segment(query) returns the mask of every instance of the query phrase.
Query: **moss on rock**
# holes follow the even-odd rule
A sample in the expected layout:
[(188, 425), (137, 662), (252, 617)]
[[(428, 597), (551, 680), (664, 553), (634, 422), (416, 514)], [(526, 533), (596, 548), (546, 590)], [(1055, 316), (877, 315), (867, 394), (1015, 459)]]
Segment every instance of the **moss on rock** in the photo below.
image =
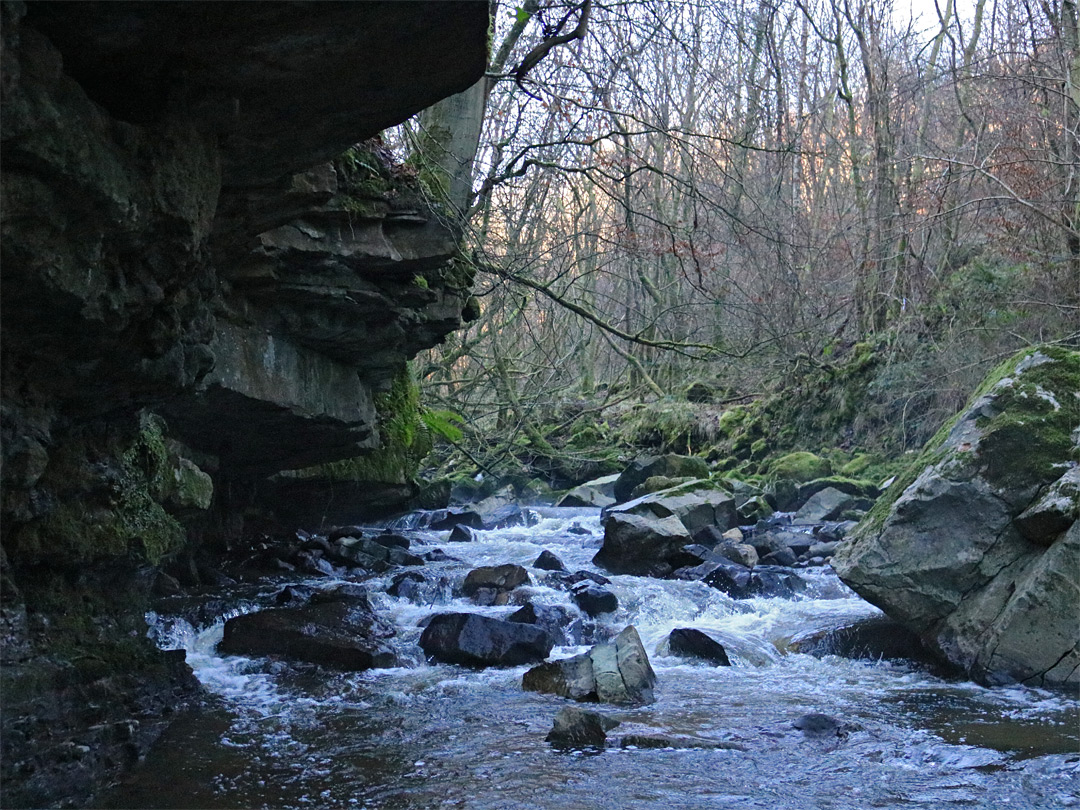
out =
[(777, 458), (769, 467), (769, 473), (779, 479), (788, 479), (801, 484), (815, 479), (827, 477), (832, 474), (832, 465), (828, 460), (808, 451), (799, 451)]

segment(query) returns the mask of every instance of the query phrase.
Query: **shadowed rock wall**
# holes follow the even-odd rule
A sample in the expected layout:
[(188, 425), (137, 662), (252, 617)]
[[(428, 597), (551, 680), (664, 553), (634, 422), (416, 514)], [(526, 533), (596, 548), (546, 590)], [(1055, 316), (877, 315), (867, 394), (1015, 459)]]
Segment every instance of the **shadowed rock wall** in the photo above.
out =
[[(359, 148), (348, 173), (337, 159), (347, 149), (480, 78), (487, 58), (488, 3), (4, 3), (0, 87), (3, 174), (0, 244), (0, 433), (2, 461), (0, 624), (4, 633), (3, 806), (40, 806), (91, 793), (99, 778), (124, 766), (153, 740), (165, 706), (181, 705), (197, 687), (171, 659), (167, 666), (139, 633), (142, 605), (154, 586), (157, 566), (186, 553), (191, 537), (237, 534), (238, 494), (248, 497), (272, 473), (344, 459), (380, 445), (376, 401), (410, 357), (459, 326), (472, 279), (455, 264), (456, 227), (424, 201), (411, 179), (372, 141)], [(90, 739), (85, 730), (127, 721), (141, 715), (141, 731)], [(121, 670), (128, 679), (118, 696), (98, 686)], [(98, 714), (82, 711), (96, 689), (112, 697), (92, 700)]]

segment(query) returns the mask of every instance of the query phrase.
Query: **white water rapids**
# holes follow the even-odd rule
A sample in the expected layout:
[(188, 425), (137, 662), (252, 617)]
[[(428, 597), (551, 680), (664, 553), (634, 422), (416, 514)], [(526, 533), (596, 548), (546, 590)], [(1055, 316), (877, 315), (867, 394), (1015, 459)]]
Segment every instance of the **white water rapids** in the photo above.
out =
[[(217, 655), (222, 622), (197, 632), (183, 620), (154, 617), (153, 631), (161, 646), (182, 648), (217, 705), (176, 722), (143, 765), (108, 797), (108, 807), (237, 808), (467, 808), (471, 810), (715, 808), (789, 810), (862, 810), (866, 808), (1016, 808), (1023, 810), (1080, 807), (1080, 712), (1077, 701), (1061, 693), (1020, 687), (988, 689), (969, 682), (943, 680), (905, 663), (783, 653), (789, 639), (879, 613), (840, 584), (828, 568), (801, 572), (811, 582), (808, 593), (794, 600), (767, 598), (736, 601), (702, 583), (611, 576), (620, 610), (603, 618), (602, 637), (631, 623), (638, 629), (657, 675), (656, 704), (644, 707), (584, 706), (620, 721), (603, 753), (558, 752), (543, 741), (555, 714), (568, 700), (521, 690), (522, 668), (477, 670), (425, 662), (418, 646), (420, 620), (434, 612), (472, 610), (503, 617), (525, 601), (574, 607), (565, 591), (542, 585), (547, 573), (529, 567), (544, 548), (557, 554), (569, 570), (588, 569), (603, 536), (596, 510), (544, 509), (539, 525), (482, 532), (475, 543), (447, 543), (447, 532), (422, 533), (414, 552), (440, 547), (462, 561), (425, 565), (458, 586), (469, 569), (512, 562), (527, 566), (534, 584), (517, 589), (512, 606), (483, 608), (449, 594), (449, 587), (430, 588), (435, 603), (420, 604), (386, 595), (392, 575), (366, 581), (374, 606), (399, 628), (395, 642), (403, 666), (360, 673), (342, 673), (279, 661)], [(677, 626), (704, 630), (725, 646), (734, 666), (720, 667), (666, 653), (665, 638)], [(654, 734), (738, 743), (744, 750), (620, 749), (617, 740), (625, 734)], [(793, 720), (811, 711), (832, 715), (853, 727), (846, 739), (812, 740), (792, 728)], [(556, 647), (551, 657), (565, 657), (589, 649), (585, 645)]]

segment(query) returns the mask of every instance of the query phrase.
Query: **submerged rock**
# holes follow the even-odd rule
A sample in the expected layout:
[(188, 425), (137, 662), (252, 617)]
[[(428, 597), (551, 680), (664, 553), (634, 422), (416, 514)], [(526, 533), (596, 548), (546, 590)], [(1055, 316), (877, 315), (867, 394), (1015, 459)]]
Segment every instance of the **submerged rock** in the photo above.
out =
[(872, 660), (889, 659), (928, 663), (932, 660), (914, 632), (888, 617), (880, 616), (869, 618), (846, 626), (797, 636), (787, 645), (789, 650), (814, 656), (835, 655), (847, 658)]
[(523, 684), (524, 690), (554, 694), (580, 701), (595, 701), (623, 705), (641, 705), (653, 702), (656, 678), (635, 628), (631, 625), (627, 627), (611, 642), (596, 645), (587, 653), (570, 658), (539, 665), (525, 673)]
[(635, 734), (623, 736), (620, 740), (620, 747), (624, 749), (693, 749), (746, 751), (745, 747), (731, 742), (712, 740), (706, 740), (694, 737), (659, 735), (645, 735)]
[(420, 645), (426, 656), (439, 662), (477, 667), (500, 666), (515, 666), (544, 660), (554, 645), (554, 637), (538, 625), (507, 621), (472, 613), (446, 613), (433, 616), (420, 638)]
[(562, 707), (555, 716), (553, 726), (544, 740), (557, 747), (570, 748), (603, 748), (606, 741), (606, 732), (618, 726), (619, 722), (600, 714), (573, 707)]
[(802, 732), (805, 737), (816, 739), (822, 739), (838, 737), (845, 737), (848, 733), (846, 725), (837, 719), (827, 715), (818, 713), (810, 713), (797, 718), (792, 724), (793, 728)]
[[(993, 684), (1020, 681), (1035, 685), (1080, 684), (1080, 646), (1077, 642), (1076, 606), (1080, 601), (1080, 525), (1073, 516), (1073, 495), (1053, 496), (1057, 483), (1075, 467), (1080, 439), (1080, 354), (1057, 346), (1026, 351), (1004, 364), (987, 380), (958, 417), (938, 434), (837, 551), (832, 565), (850, 587), (916, 633), (933, 652), (980, 681)], [(1045, 496), (1063, 504), (1054, 520), (1035, 520)]]

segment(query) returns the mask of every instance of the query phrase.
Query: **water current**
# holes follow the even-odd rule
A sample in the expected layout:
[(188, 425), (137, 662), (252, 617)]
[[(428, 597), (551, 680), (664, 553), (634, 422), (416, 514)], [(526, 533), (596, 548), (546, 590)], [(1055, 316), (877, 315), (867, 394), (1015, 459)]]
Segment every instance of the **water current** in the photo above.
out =
[[(604, 616), (593, 635), (604, 639), (631, 623), (638, 629), (657, 675), (656, 703), (643, 707), (585, 706), (620, 721), (604, 751), (557, 751), (543, 740), (565, 699), (522, 691), (523, 668), (475, 670), (426, 662), (418, 646), (421, 619), (435, 612), (477, 611), (504, 617), (525, 600), (575, 609), (565, 591), (543, 585), (547, 572), (528, 568), (534, 584), (517, 589), (511, 606), (482, 608), (435, 585), (420, 603), (385, 594), (392, 575), (366, 580), (374, 606), (397, 626), (396, 646), (402, 667), (346, 674), (303, 664), (217, 654), (224, 618), (199, 629), (178, 618), (151, 616), (151, 632), (162, 647), (187, 649), (187, 660), (212, 697), (208, 708), (177, 720), (134, 774), (104, 799), (111, 808), (467, 808), (471, 810), (700, 808), (794, 810), (861, 810), (865, 808), (1080, 808), (1080, 706), (1070, 695), (1024, 687), (993, 688), (935, 676), (914, 664), (785, 653), (788, 641), (879, 613), (847, 589), (827, 567), (803, 571), (811, 587), (796, 599), (762, 598), (736, 601), (703, 583), (611, 576), (620, 609)], [(541, 509), (537, 525), (481, 532), (474, 543), (447, 543), (447, 532), (414, 532), (413, 551), (440, 547), (461, 560), (427, 564), (455, 585), (475, 566), (515, 563), (529, 567), (543, 548), (556, 553), (570, 570), (588, 569), (603, 537), (597, 509)], [(725, 668), (669, 654), (663, 641), (677, 626), (702, 629), (725, 646), (733, 665)], [(692, 748), (622, 749), (617, 740), (632, 733), (735, 743), (745, 750)], [(794, 720), (811, 711), (831, 715), (851, 728), (845, 738), (811, 739), (791, 727)], [(568, 657), (590, 648), (557, 645), (551, 658)]]

